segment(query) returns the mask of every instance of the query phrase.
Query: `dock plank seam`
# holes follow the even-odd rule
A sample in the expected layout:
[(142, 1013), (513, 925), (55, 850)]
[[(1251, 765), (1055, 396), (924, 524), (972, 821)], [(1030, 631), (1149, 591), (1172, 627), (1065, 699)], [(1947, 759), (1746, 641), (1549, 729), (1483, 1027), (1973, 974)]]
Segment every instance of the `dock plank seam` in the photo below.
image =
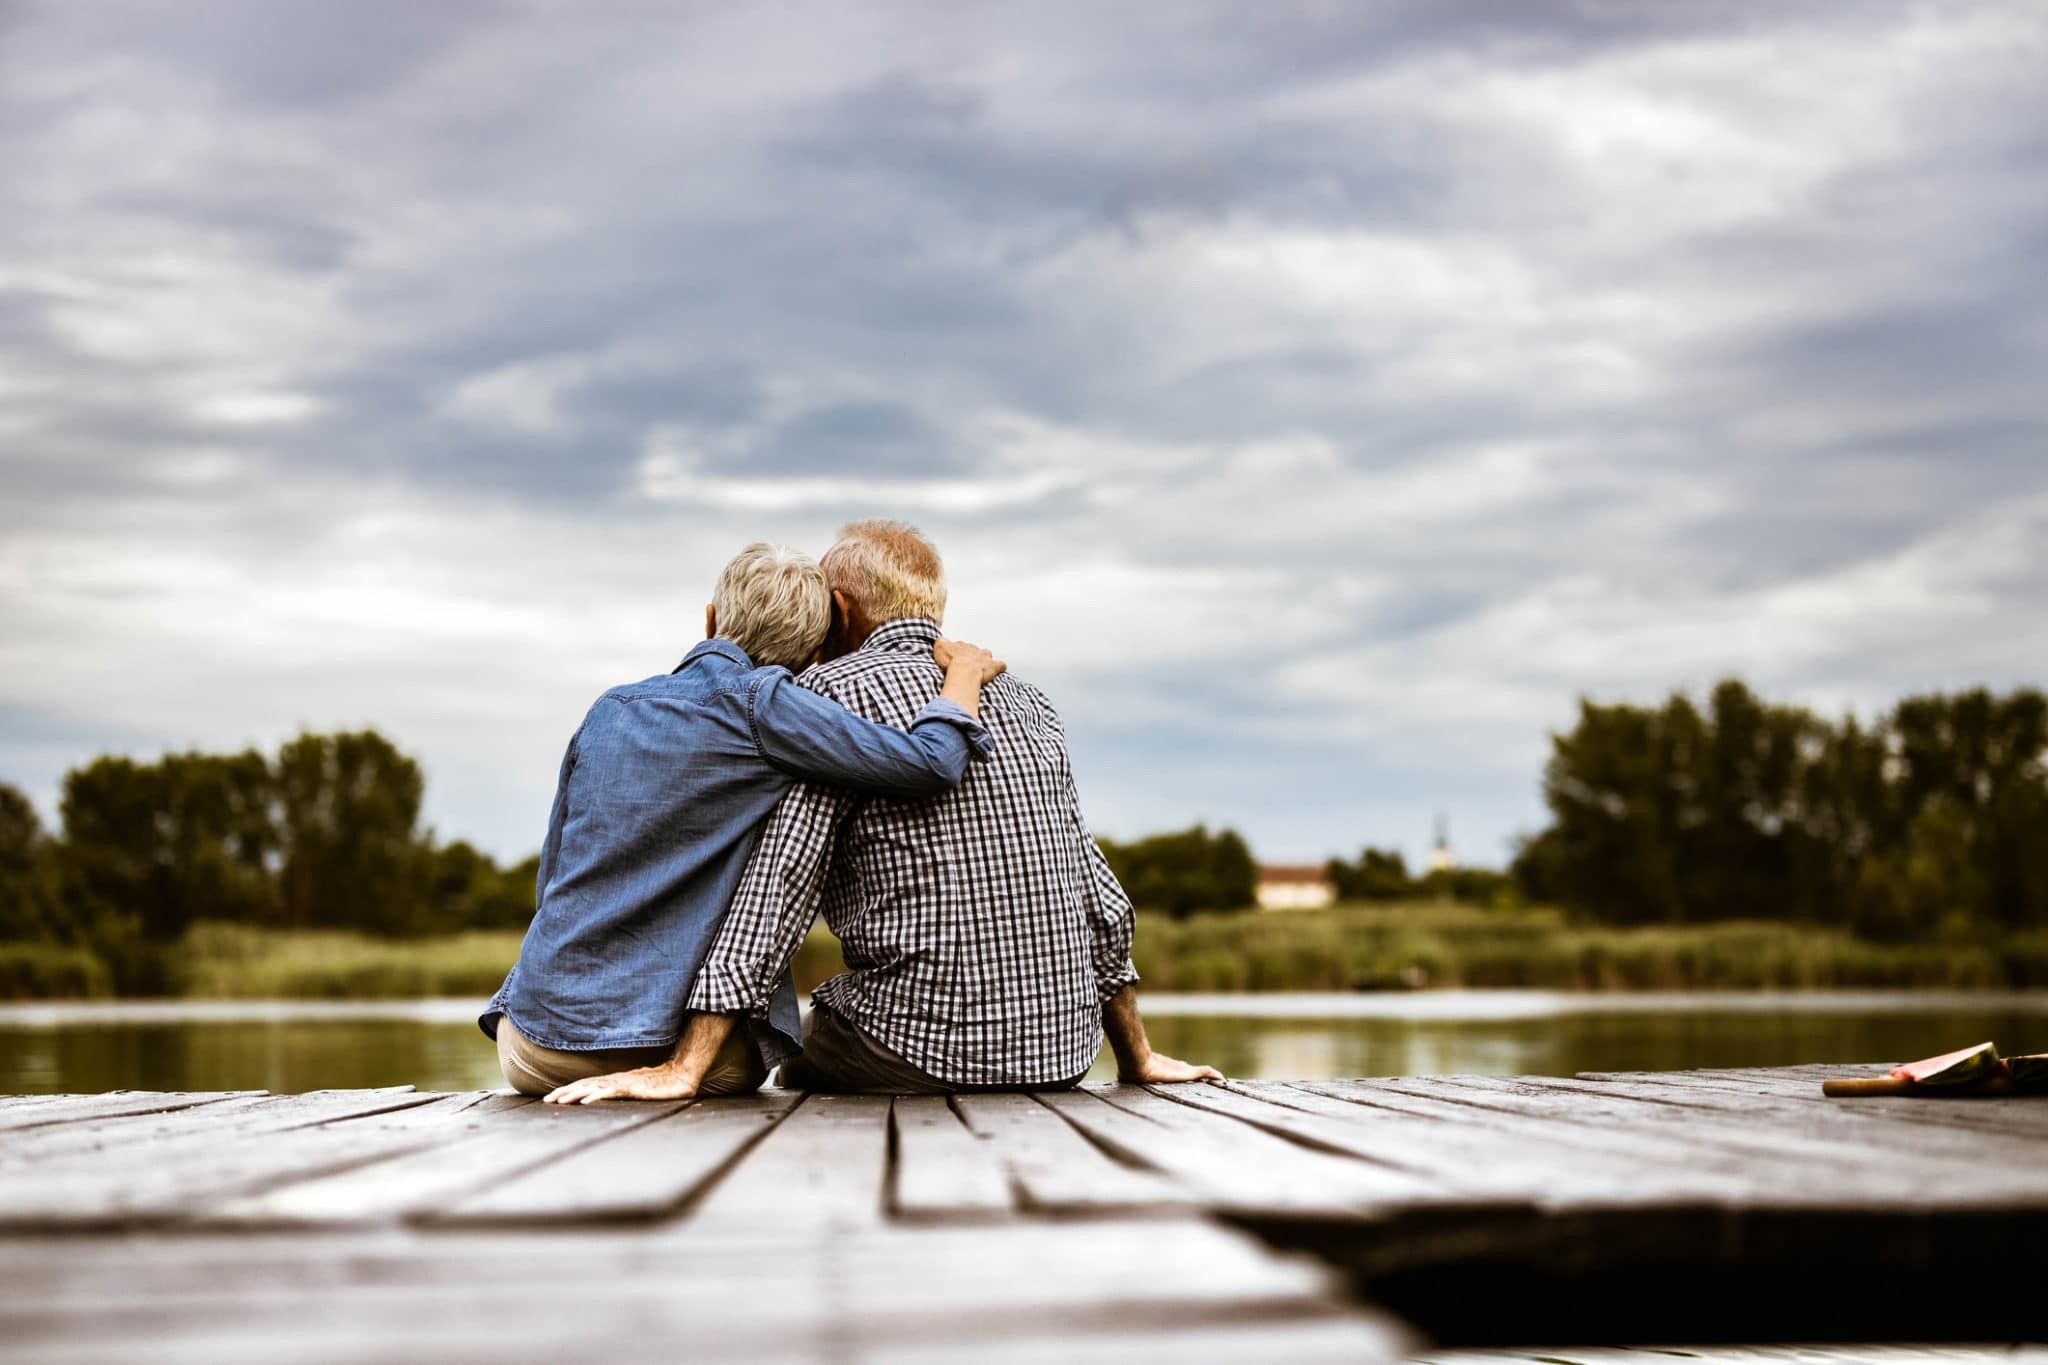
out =
[[(766, 1092), (739, 1100), (687, 1103), (647, 1124), (637, 1126), (480, 1189), (440, 1209), (425, 1211), (412, 1221), (435, 1228), (485, 1227), (555, 1227), (577, 1223), (612, 1225), (688, 1219), (707, 1197), (810, 1098), (806, 1095), (790, 1096), (780, 1109), (761, 1110), (759, 1102), (782, 1100), (784, 1092)], [(736, 1113), (761, 1119), (751, 1127), (741, 1122), (739, 1140), (721, 1148), (722, 1137), (706, 1138), (706, 1128), (731, 1129)], [(688, 1161), (690, 1150), (709, 1148), (713, 1158), (707, 1163)]]

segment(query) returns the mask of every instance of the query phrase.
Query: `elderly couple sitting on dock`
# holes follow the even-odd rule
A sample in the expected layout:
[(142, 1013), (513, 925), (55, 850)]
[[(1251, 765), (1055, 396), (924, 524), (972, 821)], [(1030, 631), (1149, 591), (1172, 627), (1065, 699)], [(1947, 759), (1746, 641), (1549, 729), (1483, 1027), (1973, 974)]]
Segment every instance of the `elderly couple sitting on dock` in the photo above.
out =
[[(608, 690), (589, 711), (564, 755), (537, 878), (537, 909), (516, 963), (480, 1021), (513, 1088), (557, 1103), (706, 1097), (754, 1092), (778, 1065), (783, 1086), (814, 1091), (897, 1094), (1070, 1089), (1088, 1072), (1107, 1036), (1123, 1080), (1157, 1082), (1215, 1079), (1218, 1073), (1152, 1051), (1133, 997), (1132, 906), (1086, 830), (1058, 716), (1046, 697), (981, 648), (939, 636), (947, 592), (937, 550), (912, 526), (880, 520), (851, 523), (821, 561), (761, 543), (746, 547), (722, 572), (706, 615), (706, 638), (670, 673)], [(788, 966), (822, 908), (848, 969), (821, 984), (801, 1020)]]

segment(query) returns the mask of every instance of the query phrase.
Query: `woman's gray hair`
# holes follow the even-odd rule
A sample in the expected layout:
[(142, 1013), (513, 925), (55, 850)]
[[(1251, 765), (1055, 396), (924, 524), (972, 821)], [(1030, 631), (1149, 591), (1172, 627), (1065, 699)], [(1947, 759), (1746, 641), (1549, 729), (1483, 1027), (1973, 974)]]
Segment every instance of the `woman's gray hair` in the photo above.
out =
[(832, 589), (847, 592), (876, 624), (903, 618), (924, 618), (941, 625), (948, 593), (942, 563), (935, 547), (914, 527), (900, 520), (868, 519), (848, 523), (821, 562)]
[(831, 599), (822, 570), (810, 557), (787, 547), (758, 542), (749, 545), (724, 566), (713, 595), (716, 635), (742, 648), (756, 666), (780, 665), (795, 671), (805, 667), (822, 644), (830, 623)]

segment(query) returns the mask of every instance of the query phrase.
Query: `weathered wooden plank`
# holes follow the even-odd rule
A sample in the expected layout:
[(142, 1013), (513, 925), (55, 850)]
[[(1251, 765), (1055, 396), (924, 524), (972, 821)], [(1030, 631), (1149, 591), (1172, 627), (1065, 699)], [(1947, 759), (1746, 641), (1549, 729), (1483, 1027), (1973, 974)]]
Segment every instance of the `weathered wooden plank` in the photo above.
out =
[(954, 1106), (968, 1127), (993, 1148), (1016, 1186), (1025, 1209), (1044, 1212), (1105, 1214), (1181, 1210), (1194, 1202), (1191, 1193), (1155, 1172), (1115, 1159), (1057, 1114), (1023, 1093), (954, 1096)]
[(1179, 1365), (1241, 1365), (1248, 1361), (1277, 1361), (1295, 1365), (1346, 1365), (1405, 1359), (1414, 1334), (1390, 1318), (1369, 1319), (1365, 1310), (1304, 1305), (1281, 1316), (1258, 1315), (1251, 1321), (1218, 1321), (1205, 1312), (1194, 1321), (1160, 1322), (1146, 1319), (1089, 1330), (1064, 1328), (1055, 1317), (999, 1333), (985, 1332), (964, 1340), (952, 1332), (937, 1341), (912, 1337), (880, 1343), (869, 1358), (914, 1365), (918, 1362), (957, 1362), (969, 1353), (975, 1362), (1033, 1364), (1054, 1360), (1064, 1365), (1129, 1365), (1134, 1361), (1164, 1361)]
[(1645, 1092), (1665, 1096), (1676, 1102), (1686, 1099), (1740, 1103), (1759, 1116), (1769, 1115), (1803, 1125), (1824, 1124), (1854, 1132), (1871, 1123), (1904, 1142), (1919, 1131), (1953, 1132), (2032, 1145), (2048, 1135), (2048, 1096), (2009, 1096), (1948, 1100), (1912, 1096), (1862, 1097), (1850, 1102), (1823, 1096), (1812, 1081), (1793, 1081), (1793, 1088), (1772, 1087), (1708, 1078), (1696, 1083), (1654, 1083), (1643, 1085)]
[(81, 1153), (106, 1153), (130, 1142), (172, 1140), (181, 1131), (201, 1135), (210, 1141), (247, 1119), (251, 1112), (275, 1098), (261, 1093), (217, 1101), (201, 1106), (120, 1116), (91, 1122), (57, 1123), (0, 1133), (0, 1168), (21, 1167), (37, 1160)]
[[(1328, 1106), (1327, 1114), (1301, 1113), (1316, 1141), (1369, 1156), (1390, 1145), (1385, 1138), (1406, 1134), (1409, 1155), (1421, 1162), (1431, 1141), (1442, 1145), (1444, 1170), (1414, 1171), (1429, 1190), (1424, 1195), (1380, 1199), (1362, 1216), (1372, 1227), (1347, 1232), (1338, 1229), (1339, 1206), (1294, 1208), (1217, 1204), (1218, 1210), (1282, 1240), (1342, 1248), (1346, 1263), (1371, 1275), (1468, 1260), (1548, 1266), (1578, 1258), (1620, 1263), (1641, 1252), (1667, 1249), (1675, 1239), (1718, 1248), (1725, 1206), (1742, 1198), (1744, 1186), (1734, 1175), (1675, 1174), (1667, 1167), (1638, 1166), (1642, 1179), (1629, 1183), (1630, 1163), (1531, 1140), (1530, 1135), (1365, 1108), (1322, 1097), (1301, 1095), (1303, 1102)], [(1223, 1087), (1162, 1087), (1160, 1097), (1183, 1103), (1231, 1104), (1246, 1121), (1265, 1126), (1273, 1113), (1294, 1113)], [(1656, 1190), (1657, 1217), (1646, 1220), (1640, 1213), (1645, 1190)]]
[[(29, 1299), (165, 1298), (190, 1292), (221, 1300), (349, 1284), (387, 1284), (424, 1289), (476, 1280), (553, 1281), (579, 1288), (608, 1279), (669, 1278), (673, 1273), (716, 1266), (733, 1282), (801, 1284), (821, 1276), (885, 1300), (871, 1306), (890, 1314), (914, 1309), (917, 1301), (980, 1303), (1005, 1292), (1036, 1311), (1071, 1297), (1079, 1308), (1118, 1300), (1193, 1301), (1237, 1288), (1264, 1294), (1302, 1294), (1330, 1286), (1334, 1278), (1312, 1258), (1280, 1253), (1198, 1216), (1136, 1220), (1032, 1220), (908, 1228), (887, 1224), (820, 1235), (815, 1227), (767, 1224), (718, 1229), (699, 1224), (689, 1236), (671, 1237), (632, 1228), (467, 1230), (363, 1229), (287, 1230), (259, 1238), (212, 1228), (178, 1228), (114, 1238), (47, 1238), (0, 1234), (0, 1278), (13, 1290), (7, 1308)], [(1038, 1271), (1031, 1283), (1011, 1282), (1018, 1264)], [(735, 1307), (750, 1315), (762, 1311), (756, 1302)]]
[(432, 1145), (375, 1164), (282, 1185), (208, 1210), (201, 1219), (206, 1223), (311, 1225), (365, 1223), (430, 1214), (498, 1183), (660, 1119), (680, 1108), (682, 1102), (552, 1105), (510, 1095), (495, 1104), (473, 1108), (442, 1126)]
[(812, 1228), (869, 1228), (883, 1220), (888, 1146), (888, 1096), (818, 1095), (807, 1098), (708, 1191), (681, 1227), (686, 1236), (697, 1223), (715, 1226), (752, 1225), (767, 1221)]
[(1513, 1078), (1458, 1077), (1445, 1079), (1446, 1087), (1512, 1096), (1551, 1114), (1554, 1103), (1573, 1108), (1583, 1105), (1619, 1121), (1650, 1126), (1679, 1125), (1705, 1142), (1767, 1142), (1775, 1151), (1802, 1151), (1853, 1163), (1881, 1162), (1896, 1170), (1901, 1155), (1932, 1177), (1948, 1165), (1952, 1175), (1977, 1168), (1997, 1145), (1993, 1135), (1916, 1131), (1894, 1149), (1891, 1140), (1903, 1136), (1895, 1124), (1872, 1125), (1843, 1106), (1785, 1104), (1763, 1096), (1676, 1087), (1664, 1084), (1638, 1085), (1545, 1077)]
[(1607, 1087), (1581, 1094), (1561, 1094), (1534, 1080), (1481, 1077), (1448, 1077), (1423, 1079), (1314, 1083), (1310, 1088), (1344, 1097), (1381, 1097), (1393, 1095), (1468, 1106), (1471, 1110), (1604, 1133), (1645, 1157), (1659, 1153), (1676, 1162), (1737, 1159), (1747, 1161), (1756, 1184), (1754, 1199), (1774, 1198), (1805, 1201), (1853, 1191), (1867, 1200), (1880, 1190), (1888, 1200), (1910, 1202), (1939, 1198), (1993, 1201), (2010, 1197), (2010, 1187), (1973, 1163), (1904, 1157), (1837, 1137), (1811, 1137), (1780, 1129), (1631, 1095)]
[(1035, 1097), (1101, 1144), (1188, 1187), (1214, 1207), (1240, 1214), (1315, 1213), (1333, 1218), (1362, 1217), (1397, 1205), (1456, 1201), (1424, 1178), (1390, 1168), (1310, 1150), (1224, 1116), (1204, 1113), (1162, 1100), (1138, 1087), (1048, 1093)]
[(1161, 1098), (1230, 1115), (1291, 1141), (1398, 1167), (1430, 1180), (1448, 1194), (1512, 1205), (1536, 1203), (1553, 1205), (1639, 1199), (1646, 1181), (1656, 1180), (1667, 1199), (1694, 1201), (1737, 1196), (1748, 1186), (1732, 1172), (1673, 1171), (1667, 1163), (1594, 1155), (1560, 1143), (1532, 1139), (1527, 1135), (1371, 1110), (1280, 1086), (1235, 1082), (1224, 1085), (1162, 1086), (1156, 1092)]
[(1343, 1301), (1331, 1273), (1299, 1257), (1279, 1256), (1245, 1236), (1200, 1220), (1011, 1224), (970, 1227), (781, 1230), (689, 1239), (610, 1234), (273, 1237), (252, 1244), (206, 1237), (120, 1240), (83, 1255), (74, 1241), (49, 1258), (0, 1242), (0, 1273), (22, 1272), (17, 1293), (0, 1300), (0, 1340), (44, 1358), (85, 1341), (109, 1358), (184, 1361), (418, 1359), (586, 1358), (595, 1347), (608, 1359), (894, 1361), (919, 1355), (1071, 1359), (1159, 1359), (1151, 1343), (1219, 1360), (1205, 1339), (1251, 1358), (1290, 1358), (1289, 1348), (1366, 1362), (1393, 1360), (1411, 1344), (1398, 1326)]
[[(2048, 1096), (2005, 1096), (1929, 1101), (1923, 1097), (1859, 1099), (1854, 1104), (1824, 1096), (1819, 1082), (1832, 1077), (1803, 1070), (1796, 1074), (1773, 1072), (1694, 1072), (1581, 1075), (1575, 1080), (1643, 1087), (1651, 1093), (1700, 1091), (1746, 1097), (1759, 1106), (1792, 1103), (1825, 1107), (1836, 1116), (1852, 1120), (1880, 1118), (1889, 1125), (1929, 1125), (1978, 1132), (2001, 1132), (2032, 1141), (2048, 1133)], [(1871, 1075), (1873, 1068), (1833, 1068), (1829, 1072)]]
[(1864, 1063), (1812, 1063), (1770, 1068), (1712, 1068), (1634, 1073), (1647, 1076), (1717, 1075), (1748, 1078), (1828, 1078), (1886, 1072), (1897, 1062), (1868, 1062)]
[(943, 1096), (903, 1096), (895, 1098), (891, 1114), (893, 1160), (891, 1166), (889, 1214), (900, 1221), (919, 1221), (1010, 1216), (1016, 1207), (1009, 1179), (995, 1148), (966, 1127)]
[(173, 1158), (157, 1160), (144, 1143), (138, 1160), (98, 1160), (89, 1152), (0, 1173), (0, 1228), (22, 1229), (144, 1226), (191, 1217), (232, 1197), (373, 1163), (439, 1142), (436, 1126), (458, 1115), (470, 1099), (460, 1096), (412, 1108), (283, 1132), (237, 1135), (179, 1150)]
[[(240, 1360), (405, 1355), (502, 1360), (507, 1353), (587, 1352), (590, 1320), (627, 1325), (618, 1358), (906, 1359), (923, 1354), (1104, 1359), (1170, 1352), (1281, 1358), (1358, 1345), (1357, 1324), (1317, 1293), (1265, 1292), (1265, 1269), (1178, 1266), (1208, 1297), (1159, 1287), (1177, 1268), (1161, 1261), (1198, 1223), (1159, 1218), (1107, 1238), (1029, 1219), (903, 1227), (882, 1223), (885, 1189), (898, 1211), (975, 1209), (993, 1218), (1013, 1183), (1029, 1210), (1083, 1208), (1105, 1188), (1199, 1197), (1225, 1212), (1339, 1251), (1357, 1268), (1443, 1266), (1476, 1254), (1496, 1264), (1626, 1266), (1637, 1248), (1664, 1264), (1795, 1269), (1806, 1264), (1954, 1267), (2012, 1263), (2048, 1207), (2010, 1198), (2039, 1149), (2007, 1132), (1916, 1126), (1877, 1107), (1840, 1112), (1803, 1094), (1810, 1080), (1771, 1074), (1685, 1081), (1461, 1078), (1308, 1086), (1256, 1083), (899, 1103), (892, 1127), (887, 1100), (815, 1096), (734, 1166), (731, 1159), (772, 1122), (775, 1097), (699, 1105), (534, 1161), (456, 1205), (564, 1225), (547, 1237), (380, 1228), (376, 1237), (274, 1235), (254, 1243), (205, 1236), (0, 1241), (0, 1339), (40, 1357)], [(466, 1141), (433, 1097), (407, 1113), (316, 1121), (285, 1099), (218, 1101), (214, 1109), (20, 1131), (8, 1141), (37, 1146), (58, 1178), (130, 1179), (119, 1168), (154, 1161), (161, 1199), (139, 1222), (193, 1208), (207, 1181), (258, 1180), (242, 1193), (288, 1195), (333, 1186), (389, 1190), (391, 1170), (451, 1164), (428, 1150), (298, 1184), (326, 1138), (406, 1125)], [(571, 1230), (578, 1220), (657, 1217), (696, 1197), (697, 1215), (635, 1235)], [(1887, 1182), (1939, 1173), (1947, 1183), (1918, 1202), (1873, 1197)], [(580, 1315), (532, 1324), (534, 1302), (575, 1301)], [(914, 1191), (920, 1144), (937, 1144), (930, 1193)], [(1980, 1199), (1955, 1175), (1967, 1167), (2002, 1195)], [(1694, 1219), (1681, 1201), (1705, 1192), (1722, 1205)], [(1073, 1166), (1067, 1205), (1042, 1197)], [(142, 1245), (158, 1249), (137, 1265), (108, 1250)]]
[(1987, 1163), (2035, 1168), (2039, 1178), (2029, 1183), (2048, 1193), (2048, 1168), (2032, 1161), (2041, 1133), (2022, 1138), (1990, 1131), (1967, 1132), (1950, 1128), (1902, 1127), (1870, 1112), (1855, 1113), (1852, 1106), (1778, 1102), (1763, 1096), (1669, 1086), (1577, 1081), (1561, 1078), (1458, 1078), (1454, 1086), (1548, 1104), (1553, 1096), (1570, 1105), (1588, 1098), (1603, 1104), (1620, 1099), (1624, 1106), (1617, 1115), (1626, 1122), (1648, 1122), (1626, 1104), (1652, 1106), (1656, 1121), (1669, 1120), (1668, 1110), (1679, 1110), (1688, 1129), (1709, 1137), (1768, 1135), (1773, 1150), (1828, 1151), (1844, 1162), (1879, 1166), (1899, 1177), (1918, 1171), (1947, 1185), (1962, 1177), (1982, 1178)]
[(369, 1090), (317, 1091), (299, 1095), (259, 1095), (170, 1111), (84, 1123), (55, 1124), (15, 1133), (0, 1141), (0, 1168), (89, 1153), (111, 1161), (120, 1147), (148, 1142), (151, 1160), (161, 1160), (180, 1148), (263, 1132), (274, 1132), (424, 1105), (444, 1097), (404, 1086)]
[(0, 1112), (0, 1133), (60, 1123), (100, 1120), (133, 1115), (160, 1113), (233, 1099), (266, 1095), (266, 1090), (213, 1092), (161, 1092), (117, 1091), (104, 1094), (59, 1097), (54, 1103), (25, 1106)]
[(695, 1102), (680, 1112), (572, 1152), (424, 1213), (424, 1220), (444, 1224), (523, 1223), (654, 1219), (680, 1210), (761, 1139), (802, 1100), (798, 1092), (772, 1089), (753, 1096)]
[(1981, 1365), (2012, 1365), (2016, 1362), (2048, 1362), (2048, 1351), (2023, 1347), (1856, 1344), (1827, 1346), (1802, 1344), (1795, 1346), (1556, 1347), (1539, 1349), (1427, 1351), (1411, 1358), (1410, 1365), (1650, 1365), (1681, 1360), (1702, 1365), (1756, 1365), (1760, 1362), (1801, 1362), (1805, 1365), (1945, 1365), (1948, 1361)]
[(1616, 1160), (1668, 1171), (1684, 1171), (1701, 1180), (1731, 1178), (1741, 1181), (1749, 1199), (1795, 1199), (1811, 1189), (1810, 1175), (1826, 1176), (1832, 1167), (1786, 1155), (1760, 1163), (1754, 1153), (1706, 1145), (1656, 1128), (1603, 1122), (1589, 1113), (1569, 1122), (1509, 1105), (1482, 1102), (1485, 1097), (1395, 1089), (1386, 1080), (1270, 1083), (1372, 1110), (1435, 1119), (1474, 1130), (1498, 1132), (1536, 1150), (1566, 1150), (1605, 1160)]
[(603, 1360), (610, 1365), (673, 1365), (677, 1361), (710, 1360), (737, 1365), (882, 1365), (923, 1361), (1072, 1362), (1076, 1365), (1127, 1365), (1134, 1361), (1229, 1365), (1250, 1360), (1326, 1365), (1391, 1365), (1404, 1359), (1413, 1333), (1371, 1310), (1320, 1303), (1254, 1303), (1237, 1319), (1224, 1321), (1203, 1305), (1190, 1308), (1179, 1322), (1144, 1315), (1126, 1323), (1067, 1327), (1055, 1309), (1030, 1318), (996, 1308), (978, 1321), (958, 1312), (901, 1325), (853, 1323), (815, 1311), (789, 1312), (773, 1286), (754, 1286), (753, 1313), (692, 1315), (688, 1306), (699, 1301), (694, 1292), (602, 1286), (585, 1297), (580, 1315), (538, 1312), (550, 1294), (546, 1285), (464, 1290), (442, 1311), (399, 1289), (347, 1298), (358, 1317), (344, 1318), (319, 1299), (296, 1305), (292, 1315), (269, 1309), (208, 1324), (178, 1318), (155, 1331), (118, 1312), (68, 1342), (46, 1313), (22, 1321), (15, 1359), (57, 1365), (127, 1365), (141, 1359), (156, 1365), (358, 1365), (364, 1361), (430, 1361), (493, 1365), (523, 1359)]

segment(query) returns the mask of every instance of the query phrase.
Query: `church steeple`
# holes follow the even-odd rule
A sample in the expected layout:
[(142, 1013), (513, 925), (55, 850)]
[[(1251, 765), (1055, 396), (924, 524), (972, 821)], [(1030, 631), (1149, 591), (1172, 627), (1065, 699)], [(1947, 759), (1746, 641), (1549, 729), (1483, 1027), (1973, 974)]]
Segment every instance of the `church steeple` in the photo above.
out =
[(1435, 822), (1435, 838), (1428, 865), (1429, 872), (1449, 872), (1456, 866), (1449, 840), (1449, 825), (1447, 813), (1438, 812)]

